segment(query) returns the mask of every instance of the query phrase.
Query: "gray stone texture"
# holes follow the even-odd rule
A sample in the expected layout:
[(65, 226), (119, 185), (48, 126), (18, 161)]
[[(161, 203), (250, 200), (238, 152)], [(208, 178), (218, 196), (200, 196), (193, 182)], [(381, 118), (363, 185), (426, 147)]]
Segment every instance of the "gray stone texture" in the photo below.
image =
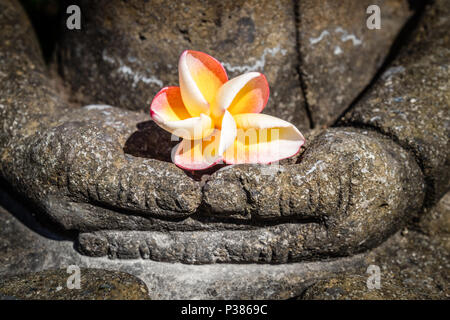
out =
[(447, 193), (436, 206), (429, 210), (416, 222), (403, 229), (377, 248), (371, 251), (364, 260), (369, 265), (377, 265), (380, 269), (380, 288), (367, 288), (367, 281), (370, 273), (341, 275), (317, 282), (302, 293), (300, 299), (343, 299), (396, 300), (400, 299), (405, 300), (441, 299), (448, 300), (450, 296), (450, 280), (449, 276), (450, 262), (450, 193)]
[(449, 65), (450, 57), (450, 38), (448, 32), (450, 25), (450, 9), (448, 1), (437, 1), (434, 5), (428, 9), (419, 26), (415, 31), (406, 47), (402, 49), (401, 54), (378, 80), (370, 91), (357, 104), (354, 109), (349, 111), (345, 118), (345, 123), (360, 126), (371, 127), (389, 136), (407, 150), (412, 152), (425, 175), (427, 188), (427, 200), (426, 205), (431, 206), (450, 188), (450, 155), (449, 151), (450, 123), (450, 69)]
[(178, 86), (178, 58), (184, 50), (189, 49), (206, 52), (224, 64), (230, 79), (245, 72), (258, 71), (265, 74), (270, 85), (271, 96), (265, 112), (295, 123), (303, 130), (309, 129), (310, 124), (306, 112), (298, 71), (299, 66), (296, 37), (294, 2), (290, 0), (275, 1), (263, 0), (217, 2), (212, 0), (178, 1), (160, 1), (144, 2), (139, 0), (127, 1), (80, 1), (83, 14), (83, 28), (78, 32), (66, 31), (59, 52), (62, 74), (72, 89), (72, 96), (85, 104), (102, 102), (123, 108), (148, 112), (150, 103), (156, 93), (164, 86)]
[[(86, 257), (73, 250), (72, 242), (56, 236), (36, 223), (31, 212), (10, 197), (5, 189), (0, 191), (1, 204), (7, 204), (8, 211), (0, 206), (0, 281), (6, 281), (5, 285), (0, 287), (0, 299), (37, 299), (41, 298), (66, 299), (145, 298), (142, 289), (148, 292), (148, 298), (156, 299), (283, 299), (296, 297), (306, 299), (448, 299), (450, 294), (448, 271), (450, 267), (449, 245), (450, 225), (450, 194), (446, 195), (435, 208), (431, 209), (416, 222), (398, 232), (377, 248), (368, 253), (347, 258), (331, 259), (319, 262), (307, 262), (278, 265), (256, 264), (233, 264), (189, 265), (174, 263), (157, 262), (142, 259), (120, 260)], [(64, 289), (67, 278), (66, 267), (74, 264), (81, 267), (82, 282), (81, 291)], [(368, 275), (365, 270), (371, 263), (381, 267), (381, 289), (369, 290), (366, 285)], [(148, 289), (142, 288), (142, 282), (117, 270), (131, 274), (143, 281)]]
[[(66, 101), (66, 92), (55, 85), (42, 60), (31, 26), (16, 1), (0, 0), (0, 176), (33, 210), (36, 217), (45, 218), (61, 229), (78, 235), (77, 248), (89, 258), (74, 252), (71, 242), (39, 240), (30, 245), (29, 254), (41, 257), (25, 267), (31, 272), (64, 265), (70, 261), (85, 266), (127, 270), (146, 279), (154, 286), (153, 297), (284, 298), (296, 296), (314, 280), (360, 266), (361, 252), (376, 247), (404, 226), (448, 190), (448, 7), (443, 0), (429, 8), (416, 33), (393, 69), (379, 79), (374, 87), (343, 120), (343, 126), (308, 135), (308, 143), (299, 158), (272, 168), (257, 165), (231, 166), (197, 177), (168, 162), (170, 145), (162, 145), (163, 133), (148, 121), (148, 116), (139, 111), (160, 87), (151, 77), (170, 76), (165, 84), (176, 84), (176, 63), (169, 65), (190, 42), (230, 64), (257, 63), (267, 49), (280, 47), (281, 56), (266, 54), (265, 72), (274, 84), (273, 103), (267, 110), (290, 121), (306, 110), (300, 90), (288, 90), (279, 83), (299, 83), (295, 35), (295, 9), (302, 10), (302, 6), (286, 3), (279, 9), (270, 1), (253, 7), (248, 4), (223, 4), (221, 8), (196, 1), (187, 11), (182, 1), (168, 5), (162, 4), (158, 15), (144, 2), (87, 2), (85, 31), (64, 36), (60, 61), (65, 83), (71, 85), (70, 101)], [(205, 9), (205, 21), (188, 19), (197, 6)], [(218, 48), (207, 48), (195, 43), (212, 37), (217, 39)], [(19, 262), (9, 255), (13, 262), (5, 262), (2, 273), (12, 273)], [(160, 28), (175, 12), (184, 12), (170, 28)], [(71, 102), (110, 103), (119, 107), (101, 105), (77, 107)], [(233, 25), (229, 28), (212, 28), (208, 23)], [(49, 255), (38, 255), (40, 244)], [(409, 13), (392, 9), (406, 19)], [(359, 74), (368, 71), (363, 68), (351, 71)], [(312, 87), (305, 80), (307, 96)], [(252, 31), (250, 19), (259, 31)], [(221, 49), (225, 56), (216, 55)], [(276, 38), (267, 36), (273, 31)]]
[[(365, 0), (361, 1), (345, 0), (341, 1), (325, 0), (299, 0), (297, 8), (298, 12), (298, 33), (301, 62), (301, 70), (307, 104), (309, 108), (314, 125), (320, 127), (333, 124), (344, 111), (370, 82), (382, 64), (387, 55), (392, 44), (398, 33), (411, 14), (407, 1), (401, 0)], [(381, 11), (381, 29), (369, 29), (365, 23), (369, 16), (365, 10), (371, 5), (378, 5)]]
[[(19, 203), (8, 197), (7, 191), (1, 191), (2, 203), (8, 203), (8, 208), (14, 215), (0, 206), (0, 222), (3, 227), (0, 230), (0, 278), (10, 280), (5, 287), (0, 288), (0, 298), (39, 298), (39, 296), (50, 295), (52, 299), (103, 299), (106, 293), (98, 289), (100, 285), (114, 282), (118, 290), (111, 290), (110, 299), (115, 294), (122, 294), (122, 298), (131, 298), (131, 294), (142, 298), (141, 292), (130, 292), (126, 289), (141, 288), (141, 283), (136, 284), (136, 280), (126, 276), (117, 277), (119, 272), (125, 272), (139, 278), (147, 285), (149, 299), (285, 299), (299, 296), (304, 289), (318, 279), (325, 279), (333, 275), (364, 268), (363, 257), (359, 255), (353, 257), (317, 262), (295, 263), (284, 265), (253, 264), (225, 264), (191, 265), (176, 263), (158, 262), (143, 259), (113, 260), (106, 258), (95, 258), (81, 255), (73, 249), (73, 242), (55, 235), (35, 223), (31, 216), (37, 212), (29, 211)], [(64, 273), (69, 265), (76, 265), (80, 267), (83, 275), (92, 280), (86, 288), (86, 283), (82, 282), (81, 292), (78, 296), (67, 290), (55, 292), (52, 289), (61, 285)], [(24, 296), (26, 289), (37, 287), (42, 291), (40, 295)], [(83, 268), (106, 270), (96, 272), (84, 273)], [(96, 275), (103, 273), (104, 281), (91, 279)], [(63, 269), (62, 271), (42, 273), (43, 270), (52, 270)], [(22, 280), (27, 279), (31, 281), (24, 284)], [(90, 288), (89, 296), (85, 293)], [(20, 222), (24, 218), (26, 224)]]
[[(207, 52), (223, 63), (231, 78), (248, 71), (261, 71), (267, 76), (271, 89), (269, 103), (264, 112), (280, 117), (297, 125), (301, 130), (306, 131), (313, 125), (331, 125), (371, 80), (386, 56), (398, 32), (410, 15), (407, 0), (371, 1), (355, 1), (347, 0), (339, 4), (332, 0), (314, 1), (239, 1), (221, 2), (204, 0), (192, 1), (155, 1), (143, 3), (139, 1), (105, 1), (82, 1), (81, 6), (84, 16), (83, 28), (75, 33), (68, 29), (63, 37), (59, 54), (60, 70), (72, 89), (72, 98), (85, 104), (101, 102), (129, 109), (147, 111), (152, 98), (163, 86), (178, 85), (177, 65), (179, 56), (186, 48)], [(366, 26), (366, 8), (371, 4), (381, 5), (383, 12), (383, 30), (369, 30)], [(313, 42), (324, 32), (331, 33), (320, 43)], [(338, 46), (343, 53), (334, 53)]]
[(110, 271), (98, 269), (86, 269), (80, 269), (80, 289), (71, 289), (67, 287), (68, 278), (73, 274), (73, 271), (68, 273), (66, 269), (55, 269), (12, 276), (2, 277), (0, 280), (0, 300), (25, 300), (29, 299), (36, 300), (145, 300), (149, 299), (149, 293), (147, 287), (143, 281), (124, 272)]

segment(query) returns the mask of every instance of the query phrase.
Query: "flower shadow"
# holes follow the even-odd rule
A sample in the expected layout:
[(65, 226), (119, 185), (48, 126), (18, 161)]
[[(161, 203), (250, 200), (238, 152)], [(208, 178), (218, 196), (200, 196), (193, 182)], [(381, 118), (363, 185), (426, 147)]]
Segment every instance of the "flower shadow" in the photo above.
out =
[(177, 145), (178, 141), (171, 141), (171, 134), (168, 132), (162, 129), (151, 120), (149, 121), (141, 122), (137, 124), (137, 129), (126, 141), (123, 149), (125, 153), (138, 157), (149, 158), (172, 163), (171, 156), (172, 149)]
[[(136, 125), (137, 129), (134, 133), (132, 133), (125, 143), (123, 149), (125, 153), (137, 157), (152, 159), (173, 163), (172, 161), (171, 154), (179, 141), (172, 141), (172, 135), (158, 126), (154, 121), (150, 120), (150, 121), (141, 122)], [(225, 164), (218, 164), (208, 169), (197, 171), (183, 170), (185, 174), (195, 180), (199, 181), (203, 178), (212, 174), (219, 169), (225, 166)]]

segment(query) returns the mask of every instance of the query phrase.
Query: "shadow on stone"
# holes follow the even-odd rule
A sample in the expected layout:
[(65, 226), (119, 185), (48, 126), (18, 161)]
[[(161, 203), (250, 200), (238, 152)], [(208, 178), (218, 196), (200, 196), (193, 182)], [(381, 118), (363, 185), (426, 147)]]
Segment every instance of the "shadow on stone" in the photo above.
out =
[[(152, 121), (145, 121), (137, 124), (137, 130), (127, 140), (123, 149), (125, 153), (138, 157), (149, 158), (172, 163), (171, 153), (173, 152), (174, 148), (180, 141), (172, 141), (172, 135), (158, 126)], [(224, 164), (219, 164), (205, 170), (195, 171), (183, 170), (186, 174), (188, 176), (195, 180), (200, 181), (203, 176), (208, 176), (226, 165)]]
[(171, 134), (157, 126), (153, 121), (145, 121), (137, 124), (137, 130), (127, 140), (124, 147), (124, 152), (137, 157), (149, 158), (167, 162), (171, 162), (171, 153), (173, 148), (177, 145), (178, 141), (171, 141)]
[(25, 226), (29, 229), (38, 234), (49, 239), (60, 241), (63, 240), (73, 240), (76, 236), (76, 232), (69, 231), (61, 229), (53, 222), (48, 219), (46, 215), (38, 214), (39, 209), (35, 208), (32, 203), (28, 202), (23, 196), (11, 191), (12, 189), (10, 185), (2, 179), (0, 179), (0, 207), (2, 207), (9, 212), (21, 222)]

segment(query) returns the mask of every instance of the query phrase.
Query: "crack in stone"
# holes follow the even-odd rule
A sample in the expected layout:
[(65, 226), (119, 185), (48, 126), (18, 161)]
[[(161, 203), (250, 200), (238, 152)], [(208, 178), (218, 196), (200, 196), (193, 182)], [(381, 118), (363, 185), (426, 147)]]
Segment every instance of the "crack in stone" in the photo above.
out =
[(304, 106), (309, 123), (310, 129), (314, 129), (315, 125), (313, 120), (312, 113), (308, 100), (307, 95), (307, 86), (304, 80), (304, 75), (301, 69), (303, 59), (300, 48), (301, 48), (300, 39), (300, 34), (299, 30), (301, 21), (300, 20), (299, 4), (297, 0), (293, 0), (294, 11), (295, 23), (295, 34), (296, 42), (297, 62), (298, 62), (296, 70), (298, 75), (299, 80), (299, 84), (301, 89), (304, 100)]

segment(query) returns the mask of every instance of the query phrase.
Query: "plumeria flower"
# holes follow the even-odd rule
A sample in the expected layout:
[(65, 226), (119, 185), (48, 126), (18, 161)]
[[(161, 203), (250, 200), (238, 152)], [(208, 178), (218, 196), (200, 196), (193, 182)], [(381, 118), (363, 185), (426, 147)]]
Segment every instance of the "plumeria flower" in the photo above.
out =
[(153, 120), (162, 128), (183, 139), (175, 148), (172, 158), (175, 165), (188, 170), (204, 170), (222, 161), (228, 164), (251, 163), (269, 164), (296, 155), (306, 140), (297, 128), (288, 122), (272, 116), (260, 113), (266, 105), (269, 97), (269, 86), (264, 75), (257, 72), (249, 72), (229, 80), (225, 69), (216, 59), (202, 52), (187, 50), (182, 53), (178, 63), (180, 87), (165, 87), (156, 95), (151, 104), (150, 113)]

